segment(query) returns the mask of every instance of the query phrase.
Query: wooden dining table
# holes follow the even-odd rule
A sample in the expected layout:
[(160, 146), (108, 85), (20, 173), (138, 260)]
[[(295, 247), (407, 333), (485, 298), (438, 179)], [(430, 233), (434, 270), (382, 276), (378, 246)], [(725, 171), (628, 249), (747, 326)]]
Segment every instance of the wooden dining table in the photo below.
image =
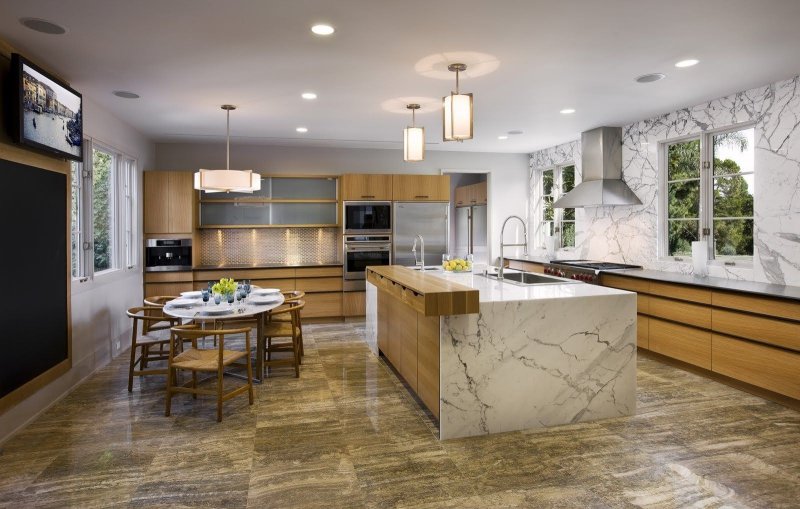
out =
[[(235, 302), (231, 305), (225, 302), (216, 305), (212, 300), (207, 303), (203, 302), (201, 298), (191, 298), (183, 297), (166, 302), (163, 309), (165, 315), (186, 320), (191, 320), (203, 326), (207, 323), (213, 324), (213, 329), (227, 321), (253, 318), (256, 323), (256, 376), (252, 379), (256, 383), (262, 383), (264, 357), (266, 348), (264, 334), (264, 326), (267, 313), (283, 304), (285, 300), (281, 292), (268, 295), (275, 299), (267, 301), (269, 297), (256, 295), (257, 289), (241, 303)], [(178, 301), (196, 301), (196, 303), (178, 306), (174, 304)]]

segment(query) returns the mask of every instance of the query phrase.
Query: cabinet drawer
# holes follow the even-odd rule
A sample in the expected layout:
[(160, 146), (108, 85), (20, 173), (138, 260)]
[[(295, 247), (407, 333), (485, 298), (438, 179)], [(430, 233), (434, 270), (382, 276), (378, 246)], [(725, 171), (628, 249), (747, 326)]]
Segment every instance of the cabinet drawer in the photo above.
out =
[(649, 315), (691, 325), (702, 328), (711, 329), (711, 309), (710, 307), (683, 301), (672, 300), (654, 296), (649, 296)]
[(711, 332), (661, 320), (656, 318), (649, 318), (649, 350), (707, 369), (711, 369)]
[(715, 308), (712, 312), (712, 327), (715, 332), (719, 332), (795, 350), (800, 352), (800, 323), (771, 318)]
[(650, 298), (648, 295), (639, 293), (637, 296), (637, 313), (643, 313), (647, 314), (649, 312), (650, 302)]
[(365, 316), (366, 312), (366, 292), (363, 291), (359, 292), (343, 292), (343, 316), (348, 317)]
[(311, 318), (318, 317), (342, 317), (342, 292), (331, 292), (329, 293), (316, 293), (306, 294), (305, 298), (306, 306), (301, 313), (303, 317), (307, 317)]
[(686, 285), (676, 284), (651, 281), (649, 294), (678, 300), (682, 300), (694, 302), (702, 304), (711, 304), (711, 290)]
[(156, 283), (179, 282), (189, 282), (193, 281), (193, 276), (191, 271), (184, 272), (144, 272), (144, 283)]
[(192, 282), (168, 282), (166, 283), (146, 283), (144, 286), (144, 297), (167, 296), (180, 296), (181, 292), (190, 291), (192, 290)]
[(712, 370), (723, 375), (796, 399), (800, 399), (800, 354), (733, 338), (718, 334), (713, 334), (712, 343)]
[(649, 349), (649, 317), (641, 314), (637, 315), (637, 347), (640, 348)]
[(195, 281), (205, 282), (210, 281), (217, 281), (223, 278), (232, 278), (236, 280), (246, 279), (255, 280), (295, 278), (295, 268), (270, 268), (268, 269), (222, 269), (195, 271), (194, 276)]
[(800, 321), (800, 303), (789, 300), (739, 294), (727, 292), (720, 292), (714, 291), (712, 294), (712, 302), (715, 307), (719, 307), (733, 309), (757, 314), (761, 314), (796, 321)]
[(601, 277), (601, 285), (640, 293), (648, 293), (650, 289), (650, 281), (642, 279), (602, 274)]
[(300, 267), (296, 268), (295, 276), (298, 278), (325, 277), (331, 277), (336, 276), (341, 277), (343, 274), (341, 266), (332, 266), (330, 267)]
[(509, 260), (508, 267), (512, 269), (536, 273), (544, 273), (544, 265), (539, 263), (522, 261), (518, 260)]
[(295, 286), (297, 290), (301, 290), (307, 292), (319, 292), (342, 291), (343, 281), (341, 277), (317, 277), (315, 278), (299, 278), (295, 280)]

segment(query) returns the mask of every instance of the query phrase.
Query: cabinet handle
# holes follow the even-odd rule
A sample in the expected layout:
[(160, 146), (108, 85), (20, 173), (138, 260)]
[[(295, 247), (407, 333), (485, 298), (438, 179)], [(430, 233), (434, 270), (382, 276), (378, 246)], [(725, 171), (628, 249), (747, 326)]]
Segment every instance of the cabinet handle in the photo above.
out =
[(478, 201), (476, 200), (471, 200), (471, 203), (475, 203)]
[(362, 195), (361, 198), (373, 198), (376, 196), (372, 195)]
[(429, 195), (416, 195), (415, 198), (429, 198)]
[(462, 204), (463, 202), (462, 201), (458, 201), (457, 204)]

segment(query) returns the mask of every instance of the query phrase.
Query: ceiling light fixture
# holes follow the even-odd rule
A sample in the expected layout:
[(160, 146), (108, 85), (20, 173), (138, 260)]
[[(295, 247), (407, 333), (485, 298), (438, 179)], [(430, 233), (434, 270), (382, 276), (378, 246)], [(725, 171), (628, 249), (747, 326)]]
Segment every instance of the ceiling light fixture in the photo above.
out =
[(18, 20), (24, 26), (34, 31), (50, 35), (61, 35), (66, 33), (66, 29), (63, 27), (52, 22), (38, 18), (25, 17)]
[(575, 113), (576, 110), (572, 108), (567, 108), (560, 110), (560, 113), (566, 115), (572, 114)]
[(301, 97), (306, 100), (312, 100), (317, 99), (317, 94), (312, 92), (306, 92), (301, 94)]
[(465, 71), (467, 67), (464, 63), (455, 63), (448, 65), (448, 70), (456, 73), (456, 90), (443, 98), (443, 141), (461, 141), (473, 138), (473, 93), (464, 94), (460, 93), (459, 86), (459, 72)]
[(498, 135), (498, 140), (507, 140), (508, 138), (508, 136), (506, 135), (500, 135), (499, 137)]
[(308, 128), (300, 126), (302, 127), (296, 127), (296, 132), (301, 133), (306, 133), (308, 132)]
[(312, 32), (317, 35), (325, 36), (333, 34), (335, 30), (332, 26), (324, 24), (318, 24), (311, 27)]
[(684, 68), (691, 67), (699, 63), (699, 60), (695, 59), (685, 59), (687, 60), (682, 60), (676, 63), (675, 66), (677, 68)]
[(226, 110), (227, 114), (227, 120), (226, 149), (227, 153), (225, 170), (209, 170), (201, 169), (194, 174), (194, 188), (208, 193), (225, 192), (231, 192), (250, 193), (261, 189), (261, 179), (260, 175), (249, 170), (244, 171), (236, 170), (230, 170), (230, 111), (237, 108), (232, 105), (222, 105), (221, 109)]
[(121, 90), (116, 90), (111, 93), (117, 97), (127, 99), (137, 99), (141, 97), (137, 94), (129, 91)]
[(406, 106), (412, 113), (412, 125), (404, 128), (403, 135), (404, 145), (403, 158), (405, 162), (418, 162), (424, 160), (425, 146), (424, 127), (415, 127), (415, 111), (421, 108), (419, 104), (413, 103)]
[(651, 73), (635, 77), (635, 81), (639, 83), (650, 83), (662, 80), (667, 76), (662, 73)]

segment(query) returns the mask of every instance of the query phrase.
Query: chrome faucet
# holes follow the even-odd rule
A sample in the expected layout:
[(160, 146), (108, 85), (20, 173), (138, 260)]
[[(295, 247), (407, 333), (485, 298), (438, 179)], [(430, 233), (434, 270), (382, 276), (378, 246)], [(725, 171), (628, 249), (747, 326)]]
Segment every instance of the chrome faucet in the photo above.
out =
[[(516, 215), (512, 215), (505, 219), (501, 228), (500, 243), (500, 262), (497, 277), (498, 281), (503, 279), (504, 265), (504, 254), (503, 252), (505, 247), (524, 247), (524, 255), (528, 254), (527, 247), (528, 241), (526, 224), (522, 218)], [(522, 224), (524, 237), (524, 244), (508, 244), (504, 243), (504, 232), (506, 225), (511, 219), (517, 219)]]
[[(424, 241), (423, 237), (419, 234), (417, 234), (414, 239), (412, 247), (412, 252), (414, 256), (415, 262), (415, 266), (419, 266), (420, 270), (424, 271), (425, 267), (424, 252)], [(419, 240), (421, 248), (421, 261), (417, 262), (417, 240)]]

